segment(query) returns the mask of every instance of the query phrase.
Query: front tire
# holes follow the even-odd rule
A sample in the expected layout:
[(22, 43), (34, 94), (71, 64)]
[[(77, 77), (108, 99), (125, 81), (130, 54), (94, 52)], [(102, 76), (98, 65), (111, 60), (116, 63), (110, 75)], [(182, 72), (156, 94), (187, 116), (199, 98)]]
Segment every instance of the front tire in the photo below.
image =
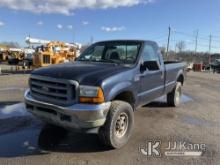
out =
[(168, 105), (175, 107), (178, 107), (179, 106), (181, 102), (182, 90), (182, 84), (179, 82), (177, 82), (175, 88), (171, 91), (173, 92), (168, 93), (167, 96), (167, 101)]
[(123, 147), (128, 141), (131, 135), (133, 126), (134, 124), (134, 114), (132, 106), (128, 103), (123, 101), (113, 101), (108, 114), (107, 117), (106, 122), (104, 126), (100, 128), (99, 133), (99, 137), (102, 143), (111, 148), (115, 148), (114, 149)]

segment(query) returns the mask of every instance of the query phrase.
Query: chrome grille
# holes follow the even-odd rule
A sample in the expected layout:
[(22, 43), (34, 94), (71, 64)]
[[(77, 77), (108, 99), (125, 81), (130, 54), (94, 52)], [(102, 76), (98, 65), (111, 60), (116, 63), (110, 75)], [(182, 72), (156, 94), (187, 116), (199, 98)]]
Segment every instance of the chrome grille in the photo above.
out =
[(30, 79), (29, 84), (30, 82), (30, 89), (32, 97), (33, 97), (38, 100), (43, 101), (45, 101), (49, 103), (60, 105), (70, 105), (75, 103), (77, 99), (78, 84), (76, 81), (59, 79), (52, 78), (40, 76), (31, 76)]

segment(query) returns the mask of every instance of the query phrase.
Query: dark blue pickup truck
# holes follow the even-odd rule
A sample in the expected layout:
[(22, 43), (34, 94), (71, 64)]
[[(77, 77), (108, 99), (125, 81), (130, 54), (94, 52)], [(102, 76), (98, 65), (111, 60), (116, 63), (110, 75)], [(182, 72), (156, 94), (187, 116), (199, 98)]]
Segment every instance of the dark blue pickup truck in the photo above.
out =
[(171, 106), (179, 106), (182, 92), (181, 89), (185, 79), (185, 63), (177, 62), (164, 62), (158, 46), (155, 42), (138, 40), (116, 40), (110, 41), (97, 42), (85, 50), (75, 62), (55, 65), (35, 70), (31, 75), (29, 81), (30, 89), (25, 92), (25, 97), (26, 109), (47, 123), (63, 127), (67, 129), (71, 129), (89, 132), (97, 132), (102, 142), (108, 146), (115, 148), (119, 148), (126, 144), (131, 134), (134, 123), (134, 112), (137, 108), (146, 104), (163, 95), (167, 95), (167, 103)]

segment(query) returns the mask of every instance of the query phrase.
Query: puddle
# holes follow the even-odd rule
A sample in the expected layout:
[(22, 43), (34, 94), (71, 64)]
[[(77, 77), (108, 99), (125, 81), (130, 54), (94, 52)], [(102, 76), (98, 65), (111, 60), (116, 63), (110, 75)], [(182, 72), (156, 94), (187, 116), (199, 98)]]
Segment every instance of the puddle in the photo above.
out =
[[(194, 99), (189, 96), (185, 94), (183, 94), (181, 98), (181, 102), (184, 103), (188, 103), (186, 102), (194, 101), (192, 100)], [(162, 96), (162, 97), (157, 98), (159, 99), (154, 100), (154, 102), (157, 102), (166, 103), (166, 96)]]
[(193, 97), (192, 99), (191, 97), (186, 95), (182, 95), (181, 99), (182, 103), (186, 103), (192, 101), (193, 101)]
[(40, 129), (34, 128), (27, 128), (23, 130), (18, 132), (14, 132), (2, 135), (1, 137), (0, 135), (0, 157), (13, 157), (29, 155), (34, 154), (40, 154), (41, 152), (38, 146), (38, 138), (40, 131)]
[(202, 126), (203, 126), (211, 127), (215, 124), (212, 122), (201, 119), (193, 117), (187, 116), (182, 117), (181, 119), (183, 122), (191, 125)]
[[(61, 141), (65, 140), (66, 131), (62, 129), (54, 127), (46, 127), (40, 122), (37, 119), (33, 118), (28, 120), (27, 117), (16, 117), (14, 118), (13, 119), (13, 124), (9, 125), (4, 129), (2, 135), (0, 132), (0, 157), (16, 157), (33, 155), (48, 154), (48, 152), (44, 150), (46, 149), (50, 149), (52, 150), (57, 148), (61, 145)], [(0, 122), (4, 121), (4, 125), (8, 125), (5, 122), (12, 122), (8, 120), (10, 119), (2, 119)], [(68, 147), (68, 143), (66, 143), (67, 145)], [(71, 140), (73, 140), (72, 137)]]
[(31, 116), (26, 110), (24, 103), (16, 103), (18, 104), (6, 105), (1, 105), (0, 108), (0, 126), (1, 124), (0, 131), (0, 157), (10, 157), (21, 156), (39, 153), (41, 151), (40, 150), (38, 146), (38, 137), (41, 130), (41, 126), (40, 122)]
[[(91, 151), (100, 149), (96, 147), (100, 144), (96, 135), (95, 136), (89, 135), (81, 136), (83, 135), (74, 134), (70, 136), (67, 136), (66, 131), (62, 129), (51, 127), (46, 127), (37, 119), (27, 112), (23, 103), (16, 103), (18, 104), (6, 105), (0, 105), (0, 157), (15, 157), (33, 155), (45, 154), (49, 153), (44, 150), (60, 151), (67, 152), (65, 151), (78, 152), (88, 152), (90, 146)], [(88, 141), (91, 141), (91, 143), (87, 144)]]
[[(17, 103), (19, 104), (8, 105), (0, 107), (0, 157), (14, 157), (45, 154), (49, 153), (46, 151), (60, 151), (65, 152), (69, 151), (74, 152), (86, 152), (100, 149), (96, 147), (100, 144), (96, 135), (95, 136), (91, 135), (87, 135), (83, 136), (75, 133), (67, 137), (67, 132), (62, 129), (51, 127), (45, 127), (38, 119), (34, 118), (31, 114), (27, 115), (27, 112), (23, 103)], [(90, 144), (86, 143), (91, 140)]]

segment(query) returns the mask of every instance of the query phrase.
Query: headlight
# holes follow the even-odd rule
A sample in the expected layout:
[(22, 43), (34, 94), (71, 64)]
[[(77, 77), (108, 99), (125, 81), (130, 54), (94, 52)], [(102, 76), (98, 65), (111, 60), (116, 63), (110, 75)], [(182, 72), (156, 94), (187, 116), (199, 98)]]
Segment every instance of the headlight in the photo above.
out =
[(85, 86), (80, 86), (80, 96), (85, 97), (97, 97), (98, 93), (99, 87)]
[(88, 86), (80, 86), (80, 102), (85, 103), (103, 103), (104, 101), (104, 95), (102, 89), (100, 87)]

